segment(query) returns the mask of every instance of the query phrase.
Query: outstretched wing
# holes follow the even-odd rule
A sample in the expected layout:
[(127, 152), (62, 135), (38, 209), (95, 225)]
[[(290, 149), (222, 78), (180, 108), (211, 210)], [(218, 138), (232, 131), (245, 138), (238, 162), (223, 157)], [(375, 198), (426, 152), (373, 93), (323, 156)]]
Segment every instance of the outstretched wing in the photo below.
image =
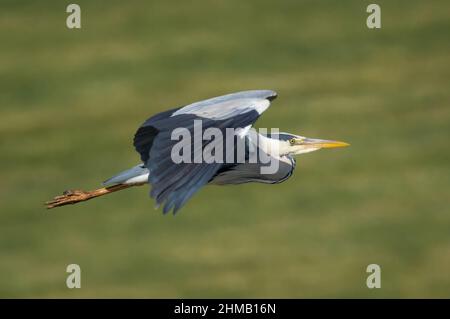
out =
[[(230, 94), (198, 102), (173, 110), (159, 114), (147, 120), (138, 130), (134, 139), (134, 145), (144, 163), (150, 171), (149, 182), (152, 186), (150, 194), (156, 201), (158, 205), (165, 203), (163, 212), (166, 213), (173, 209), (174, 213), (179, 209), (204, 185), (208, 183), (221, 167), (223, 163), (188, 162), (175, 163), (171, 155), (173, 146), (180, 143), (188, 143), (194, 157), (203, 153), (204, 148), (209, 144), (218, 141), (203, 141), (203, 132), (209, 128), (215, 128), (220, 130), (224, 137), (226, 128), (238, 129), (251, 126), (257, 119), (270, 105), (270, 101), (276, 98), (276, 92), (268, 90), (254, 90)], [(191, 138), (184, 141), (171, 140), (172, 132), (178, 128), (188, 129)], [(195, 121), (201, 121), (201, 130), (194, 128)], [(195, 145), (194, 141), (202, 141), (199, 145)]]

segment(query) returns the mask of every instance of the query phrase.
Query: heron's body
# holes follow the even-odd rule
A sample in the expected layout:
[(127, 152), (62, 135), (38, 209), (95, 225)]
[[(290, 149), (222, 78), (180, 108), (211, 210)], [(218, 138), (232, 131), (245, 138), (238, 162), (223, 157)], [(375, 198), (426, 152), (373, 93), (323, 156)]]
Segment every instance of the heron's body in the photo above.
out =
[[(151, 184), (151, 197), (155, 198), (157, 205), (164, 204), (164, 214), (172, 209), (175, 213), (203, 186), (209, 183), (218, 185), (237, 184), (256, 182), (273, 184), (282, 182), (291, 177), (295, 167), (294, 155), (310, 152), (321, 148), (346, 146), (346, 143), (325, 140), (311, 139), (289, 133), (259, 134), (252, 126), (263, 112), (270, 106), (270, 102), (276, 98), (276, 92), (268, 90), (256, 90), (234, 93), (198, 102), (160, 113), (148, 119), (137, 131), (134, 138), (134, 147), (140, 155), (142, 163), (111, 178), (104, 182), (107, 187), (122, 187), (119, 189), (134, 185)], [(214, 135), (215, 139), (203, 140), (204, 134), (210, 130), (226, 135), (229, 129), (236, 130), (231, 139), (243, 142), (245, 161), (237, 161), (238, 147), (228, 149), (224, 146), (229, 140)], [(224, 152), (224, 161), (197, 161), (197, 153), (202, 157), (207, 148), (220, 145)], [(192, 151), (192, 161), (175, 162), (173, 158), (173, 150), (178, 144)], [(277, 165), (277, 170), (262, 174), (262, 168), (268, 163), (260, 158), (260, 153)], [(73, 197), (72, 201), (60, 196), (50, 203), (50, 208), (80, 201)], [(173, 134), (178, 129), (188, 132), (192, 138), (180, 141), (173, 139)], [(196, 126), (199, 121), (202, 125), (201, 130)], [(71, 192), (68, 196), (79, 194)]]
[[(294, 158), (289, 155), (278, 157), (277, 154), (270, 154), (270, 150), (267, 146), (267, 143), (279, 143), (279, 139), (265, 136), (258, 133), (252, 128), (245, 136), (255, 148), (251, 148), (247, 142), (245, 151), (247, 158), (251, 157), (250, 153), (256, 153), (261, 150), (270, 155), (273, 159), (278, 161), (278, 170), (273, 174), (261, 174), (261, 169), (266, 163), (259, 162), (255, 163), (244, 162), (246, 163), (228, 164), (224, 163), (216, 173), (207, 183), (219, 185), (238, 184), (253, 182), (267, 183), (271, 184), (283, 182), (292, 176), (296, 163)], [(127, 184), (146, 183), (149, 179), (149, 171), (145, 164), (139, 164), (110, 178), (103, 183), (106, 186), (121, 184)], [(256, 134), (258, 137), (255, 139)]]

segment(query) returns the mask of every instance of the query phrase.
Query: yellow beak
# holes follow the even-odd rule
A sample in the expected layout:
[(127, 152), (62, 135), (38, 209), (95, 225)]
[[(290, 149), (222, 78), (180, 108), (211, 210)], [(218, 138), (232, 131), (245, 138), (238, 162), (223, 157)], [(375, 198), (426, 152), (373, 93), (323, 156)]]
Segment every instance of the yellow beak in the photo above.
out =
[(347, 142), (328, 140), (316, 139), (308, 138), (304, 138), (302, 139), (295, 139), (295, 144), (300, 145), (306, 145), (319, 148), (333, 148), (346, 147), (350, 145), (351, 144), (345, 143)]

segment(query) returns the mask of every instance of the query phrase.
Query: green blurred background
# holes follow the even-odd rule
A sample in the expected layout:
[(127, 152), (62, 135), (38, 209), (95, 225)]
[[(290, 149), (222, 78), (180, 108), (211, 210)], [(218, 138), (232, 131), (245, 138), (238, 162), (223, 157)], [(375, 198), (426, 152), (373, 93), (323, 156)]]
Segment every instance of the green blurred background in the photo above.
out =
[[(450, 1), (377, 1), (382, 10), (382, 30), (369, 30), (366, 26), (368, 1), (229, 1), (75, 1), (81, 6), (82, 30), (70, 30), (65, 26), (67, 1), (35, 1), (1, 0), (0, 21), (0, 297), (403, 297), (450, 297), (450, 228), (449, 192), (450, 74)], [(353, 145), (348, 149), (326, 150), (299, 157), (294, 177), (279, 185), (208, 186), (196, 195), (176, 217), (155, 211), (146, 186), (128, 190), (88, 202), (47, 212), (42, 203), (69, 188), (95, 189), (102, 180), (139, 162), (131, 143), (136, 128), (149, 116), (163, 110), (205, 98), (245, 89), (275, 89), (280, 95), (256, 125), (260, 127), (272, 127), (307, 136), (348, 141)], [(366, 287), (366, 266), (374, 262), (382, 266), (382, 288), (371, 290)], [(78, 263), (82, 270), (82, 288), (70, 290), (65, 286), (67, 264)]]

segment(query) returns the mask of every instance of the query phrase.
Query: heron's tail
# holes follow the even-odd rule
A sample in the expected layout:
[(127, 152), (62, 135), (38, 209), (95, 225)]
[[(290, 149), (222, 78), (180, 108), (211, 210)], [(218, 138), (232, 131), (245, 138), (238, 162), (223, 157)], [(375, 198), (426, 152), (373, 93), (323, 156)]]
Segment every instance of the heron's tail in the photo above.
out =
[(75, 204), (80, 202), (85, 201), (114, 192), (125, 189), (130, 187), (143, 185), (145, 183), (137, 183), (133, 184), (119, 184), (108, 187), (105, 187), (90, 191), (74, 190), (70, 190), (64, 191), (62, 195), (54, 197), (53, 200), (47, 201), (45, 204), (48, 209), (49, 209), (61, 206)]
[(121, 172), (103, 182), (103, 186), (110, 186), (116, 184), (131, 184), (144, 182), (148, 182), (149, 171), (144, 164), (140, 164)]

